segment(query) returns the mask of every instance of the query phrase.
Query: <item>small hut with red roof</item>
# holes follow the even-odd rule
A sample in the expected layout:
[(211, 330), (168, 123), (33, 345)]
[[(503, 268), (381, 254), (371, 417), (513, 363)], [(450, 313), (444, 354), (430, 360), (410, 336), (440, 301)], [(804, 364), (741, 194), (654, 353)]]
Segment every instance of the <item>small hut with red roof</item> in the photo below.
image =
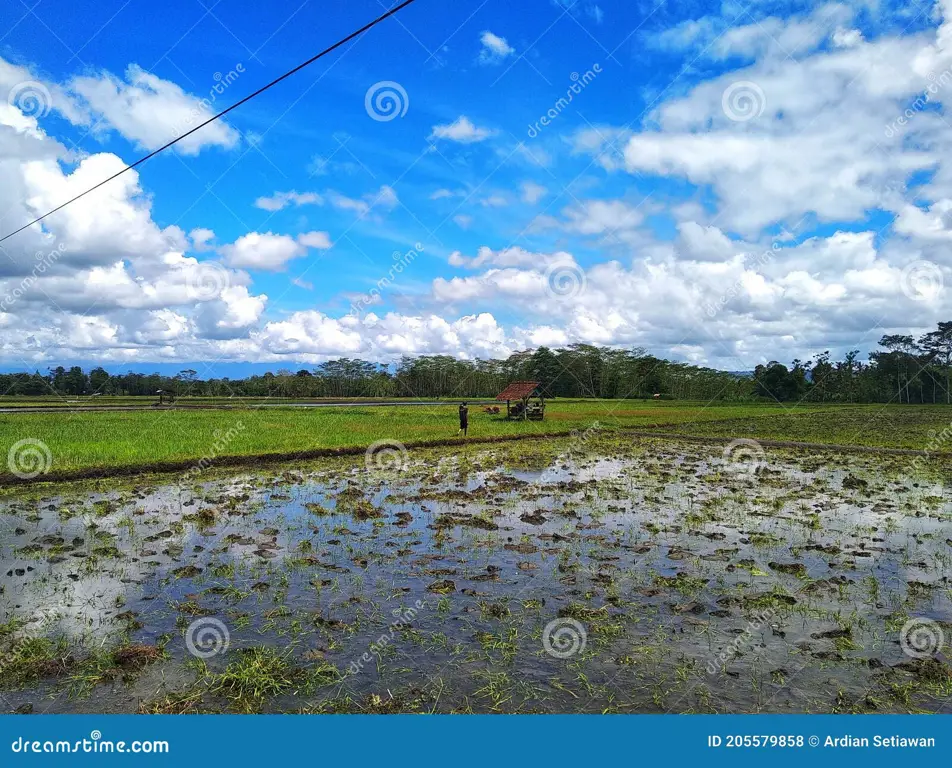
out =
[(540, 381), (516, 381), (511, 383), (496, 397), (496, 401), (505, 401), (507, 406), (507, 418), (527, 420), (542, 420), (544, 416), (545, 401), (540, 388)]

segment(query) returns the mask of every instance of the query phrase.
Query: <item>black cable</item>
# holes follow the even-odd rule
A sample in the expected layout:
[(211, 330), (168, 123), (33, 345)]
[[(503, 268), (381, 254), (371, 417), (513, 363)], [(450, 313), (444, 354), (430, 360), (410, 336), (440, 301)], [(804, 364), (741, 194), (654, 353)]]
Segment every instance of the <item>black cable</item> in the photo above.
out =
[(0, 238), (2, 242), (48, 217), (128, 171), (138, 166), (192, 134), (223, 116), (345, 44), (412, 4), (415, 0), (406, 0), (375, 19), (269, 83), (208, 119), (199, 125), (127, 166), (118, 172), (18, 229)]

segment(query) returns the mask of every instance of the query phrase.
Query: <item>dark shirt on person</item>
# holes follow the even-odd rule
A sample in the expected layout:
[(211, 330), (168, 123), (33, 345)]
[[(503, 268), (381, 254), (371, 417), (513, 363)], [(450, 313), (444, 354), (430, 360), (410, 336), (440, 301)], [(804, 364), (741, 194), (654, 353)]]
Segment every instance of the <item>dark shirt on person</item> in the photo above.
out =
[(468, 423), (468, 407), (464, 405), (459, 405), (459, 420), (461, 429), (466, 427)]

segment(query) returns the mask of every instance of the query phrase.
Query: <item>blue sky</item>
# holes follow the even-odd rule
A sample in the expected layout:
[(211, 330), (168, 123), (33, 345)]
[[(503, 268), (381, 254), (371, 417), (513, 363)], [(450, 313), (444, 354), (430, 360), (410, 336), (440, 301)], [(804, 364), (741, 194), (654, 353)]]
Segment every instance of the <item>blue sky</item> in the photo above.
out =
[[(203, 361), (206, 376), (247, 362), (294, 368), (343, 355), (385, 361), (426, 352), (486, 358), (541, 344), (591, 343), (645, 348), (656, 354), (734, 370), (829, 350), (872, 349), (882, 332), (920, 332), (948, 317), (946, 235), (951, 198), (942, 74), (949, 65), (942, 4), (724, 2), (720, 3), (419, 0), (400, 14), (111, 185), (3, 244), (8, 265), (0, 268), (0, 365), (17, 368), (100, 361), (122, 369)], [(230, 0), (60, 2), (11, 0), (0, 22), (0, 165), (13, 181), (0, 196), (0, 235), (14, 229), (289, 69), (390, 7), (381, 2), (267, 4)], [(396, 113), (388, 112), (373, 101), (377, 93), (397, 94)], [(933, 84), (928, 105), (915, 102)]]

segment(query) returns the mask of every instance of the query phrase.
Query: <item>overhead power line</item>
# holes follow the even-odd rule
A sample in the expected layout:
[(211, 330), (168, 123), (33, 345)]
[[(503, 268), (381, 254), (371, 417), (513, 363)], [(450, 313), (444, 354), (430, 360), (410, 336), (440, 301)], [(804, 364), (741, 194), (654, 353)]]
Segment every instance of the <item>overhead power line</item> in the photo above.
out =
[(373, 20), (272, 81), (169, 142), (153, 151), (109, 177), (16, 230), (0, 238), (0, 243), (50, 216), (95, 190), (143, 163), (227, 114), (357, 37), (399, 12), (417, 0), (405, 0), (398, 5)]

